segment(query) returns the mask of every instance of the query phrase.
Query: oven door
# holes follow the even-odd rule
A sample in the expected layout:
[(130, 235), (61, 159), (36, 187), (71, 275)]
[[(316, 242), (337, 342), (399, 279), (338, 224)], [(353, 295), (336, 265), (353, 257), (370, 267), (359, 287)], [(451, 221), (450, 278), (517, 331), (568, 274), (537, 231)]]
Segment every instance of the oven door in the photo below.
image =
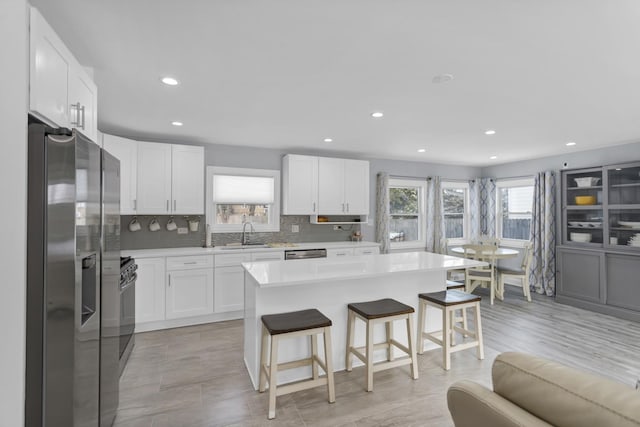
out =
[(133, 335), (135, 327), (135, 284), (137, 277), (137, 273), (134, 273), (128, 281), (121, 286), (120, 293), (120, 357), (121, 359), (127, 347), (127, 346)]

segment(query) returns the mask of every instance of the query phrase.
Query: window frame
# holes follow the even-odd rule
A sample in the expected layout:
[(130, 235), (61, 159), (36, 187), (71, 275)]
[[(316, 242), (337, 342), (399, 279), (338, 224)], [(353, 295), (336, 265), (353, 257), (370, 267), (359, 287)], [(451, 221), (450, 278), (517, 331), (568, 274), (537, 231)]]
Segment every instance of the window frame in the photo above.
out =
[[(496, 203), (495, 222), (496, 235), (505, 246), (518, 247), (523, 247), (531, 240), (527, 239), (522, 239), (504, 238), (502, 235), (502, 200), (501, 189), (505, 188), (526, 187), (534, 187), (534, 176), (523, 178), (518, 178), (496, 179)], [(533, 198), (531, 202), (533, 203)]]
[[(441, 183), (441, 196), (443, 199), (443, 193), (445, 189), (465, 189), (464, 201), (463, 224), (463, 233), (462, 237), (456, 238), (448, 238), (446, 235), (446, 226), (443, 232), (443, 238), (451, 245), (457, 245), (464, 244), (470, 240), (470, 186), (468, 182), (456, 181), (449, 181), (443, 180)], [(445, 216), (444, 207), (443, 209), (443, 220)]]
[[(395, 178), (389, 178), (389, 191), (393, 188), (418, 188), (418, 195), (419, 199), (418, 206), (418, 232), (419, 236), (418, 240), (399, 242), (390, 241), (390, 248), (393, 250), (412, 249), (419, 248), (424, 249), (426, 246), (426, 222), (427, 186), (427, 182), (422, 180), (418, 180)], [(393, 215), (389, 210), (389, 221)]]
[(224, 167), (214, 166), (207, 166), (206, 171), (206, 194), (205, 198), (206, 206), (206, 220), (209, 225), (212, 233), (231, 233), (242, 232), (243, 224), (215, 224), (216, 205), (213, 201), (213, 175), (229, 175), (259, 177), (272, 177), (274, 180), (274, 200), (270, 207), (270, 215), (268, 224), (253, 224), (255, 232), (280, 232), (280, 170)]

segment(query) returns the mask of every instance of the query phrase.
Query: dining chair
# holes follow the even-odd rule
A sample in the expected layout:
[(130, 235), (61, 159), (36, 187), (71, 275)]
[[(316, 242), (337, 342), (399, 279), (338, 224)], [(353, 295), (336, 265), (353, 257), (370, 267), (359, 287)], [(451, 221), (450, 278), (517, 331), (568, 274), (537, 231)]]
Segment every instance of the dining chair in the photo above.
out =
[(521, 280), (523, 293), (529, 303), (531, 300), (530, 292), (529, 281), (530, 265), (533, 253), (531, 249), (531, 243), (527, 243), (524, 247), (523, 252), (523, 256), (520, 269), (498, 268), (498, 288), (497, 292), (501, 299), (503, 300), (505, 279), (513, 278)]
[(499, 246), (500, 240), (501, 239), (492, 236), (486, 235), (480, 235), (478, 239), (478, 244), (483, 245), (488, 245)]
[(486, 287), (488, 286), (490, 290), (490, 302), (493, 306), (496, 292), (496, 275), (495, 271), (496, 261), (496, 254), (497, 246), (489, 245), (465, 244), (463, 246), (465, 257), (486, 262), (489, 264), (488, 266), (467, 268), (466, 271), (465, 284), (466, 292), (470, 293), (479, 286)]
[[(461, 284), (464, 280), (465, 274), (465, 269), (452, 269), (447, 271), (447, 276), (448, 280), (455, 281), (460, 281)], [(460, 257), (460, 254), (457, 254), (451, 251), (451, 246), (456, 246), (460, 245), (453, 242), (460, 239), (446, 239), (445, 244), (446, 251), (447, 255), (455, 256)]]

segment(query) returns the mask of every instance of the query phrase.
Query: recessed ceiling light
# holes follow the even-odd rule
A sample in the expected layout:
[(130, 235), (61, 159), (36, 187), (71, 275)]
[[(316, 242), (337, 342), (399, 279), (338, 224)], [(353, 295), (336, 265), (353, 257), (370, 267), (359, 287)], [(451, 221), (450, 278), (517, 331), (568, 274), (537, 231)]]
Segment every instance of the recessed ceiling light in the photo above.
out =
[(370, 115), (374, 118), (381, 118), (385, 115), (381, 112), (374, 112)]
[(174, 126), (183, 126), (183, 123), (179, 121), (173, 121), (170, 123)]
[(178, 85), (179, 83), (177, 79), (170, 77), (166, 76), (168, 77), (163, 77), (161, 80), (164, 84), (172, 86)]
[(441, 74), (433, 77), (432, 82), (432, 83), (436, 84), (449, 82), (449, 81), (453, 80), (454, 76), (451, 74)]
[(497, 132), (495, 130), (489, 129), (490, 130), (486, 130), (485, 133), (487, 135), (493, 135)]
[(568, 142), (567, 141), (566, 146), (575, 146), (576, 144), (576, 142)]
[(490, 156), (490, 159), (493, 160), (497, 159), (497, 156), (493, 155), (494, 156)]
[(422, 148), (417, 150), (419, 153), (423, 153), (426, 152), (426, 149)]
[(333, 142), (333, 139), (331, 138), (326, 138), (325, 137), (324, 142), (328, 143)]

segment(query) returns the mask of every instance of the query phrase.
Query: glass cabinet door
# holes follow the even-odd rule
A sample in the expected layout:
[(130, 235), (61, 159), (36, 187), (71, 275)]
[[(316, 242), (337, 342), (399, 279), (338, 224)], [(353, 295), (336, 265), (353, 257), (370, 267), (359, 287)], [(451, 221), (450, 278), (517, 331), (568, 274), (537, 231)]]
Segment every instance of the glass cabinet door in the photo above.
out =
[(608, 214), (609, 236), (608, 246), (624, 246), (630, 249), (640, 249), (640, 163), (607, 167), (608, 195)]
[(566, 190), (564, 203), (566, 207), (564, 220), (566, 233), (564, 237), (564, 241), (571, 244), (586, 245), (596, 245), (601, 246), (605, 237), (603, 231), (603, 182), (602, 169), (590, 169), (567, 173), (565, 185)]

